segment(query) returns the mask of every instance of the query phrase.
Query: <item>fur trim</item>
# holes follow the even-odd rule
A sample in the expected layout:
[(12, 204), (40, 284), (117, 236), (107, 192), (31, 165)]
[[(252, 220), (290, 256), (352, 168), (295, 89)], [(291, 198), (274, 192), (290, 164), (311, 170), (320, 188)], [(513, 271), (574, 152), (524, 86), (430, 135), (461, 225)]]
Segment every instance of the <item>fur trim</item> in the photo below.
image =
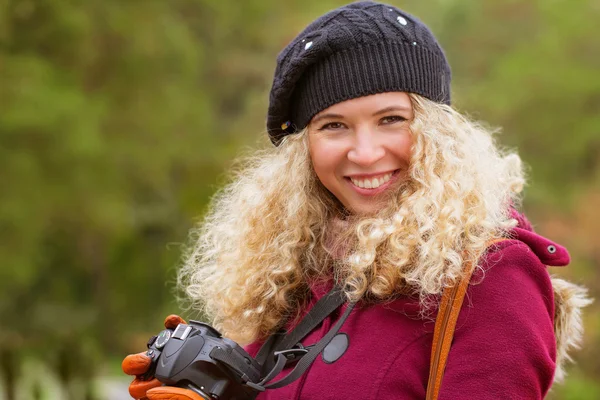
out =
[(566, 361), (573, 362), (572, 357), (567, 353), (574, 349), (579, 349), (581, 345), (583, 333), (583, 327), (581, 309), (586, 306), (590, 305), (593, 301), (587, 294), (587, 289), (556, 277), (552, 277), (551, 280), (553, 288), (555, 309), (554, 328), (557, 345), (556, 372), (555, 371), (554, 382), (562, 382), (566, 374), (565, 369)]

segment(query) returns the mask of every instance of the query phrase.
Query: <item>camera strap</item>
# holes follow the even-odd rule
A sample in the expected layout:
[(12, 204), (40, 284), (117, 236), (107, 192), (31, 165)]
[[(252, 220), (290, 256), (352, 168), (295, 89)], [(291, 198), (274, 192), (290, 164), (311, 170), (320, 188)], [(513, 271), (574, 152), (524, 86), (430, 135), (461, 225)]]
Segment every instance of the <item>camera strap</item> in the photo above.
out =
[[(345, 311), (328, 333), (315, 344), (304, 348), (299, 342), (345, 302), (345, 298), (340, 287), (334, 287), (329, 293), (321, 298), (290, 333), (285, 336), (283, 331), (272, 335), (263, 345), (255, 358), (263, 367), (263, 371), (269, 371), (259, 383), (247, 382), (247, 385), (259, 391), (283, 387), (295, 381), (305, 373), (317, 357), (337, 334), (355, 306), (355, 303), (348, 303)], [(278, 375), (288, 363), (300, 359), (293, 370), (283, 378), (275, 382), (268, 383)]]

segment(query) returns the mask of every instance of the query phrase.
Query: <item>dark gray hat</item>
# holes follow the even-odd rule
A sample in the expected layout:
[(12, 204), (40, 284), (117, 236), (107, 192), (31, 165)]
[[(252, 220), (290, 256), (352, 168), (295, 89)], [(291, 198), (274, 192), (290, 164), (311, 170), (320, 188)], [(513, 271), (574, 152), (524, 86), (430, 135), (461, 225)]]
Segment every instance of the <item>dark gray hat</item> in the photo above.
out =
[(450, 91), (451, 71), (443, 50), (428, 27), (415, 17), (392, 6), (370, 1), (361, 1), (344, 6), (329, 12), (313, 22), (279, 53), (271, 94), (267, 118), (267, 129), (272, 142), (277, 146), (284, 136), (302, 130), (317, 113), (337, 103), (350, 99), (383, 92), (400, 91), (416, 93), (436, 102), (450, 104)]

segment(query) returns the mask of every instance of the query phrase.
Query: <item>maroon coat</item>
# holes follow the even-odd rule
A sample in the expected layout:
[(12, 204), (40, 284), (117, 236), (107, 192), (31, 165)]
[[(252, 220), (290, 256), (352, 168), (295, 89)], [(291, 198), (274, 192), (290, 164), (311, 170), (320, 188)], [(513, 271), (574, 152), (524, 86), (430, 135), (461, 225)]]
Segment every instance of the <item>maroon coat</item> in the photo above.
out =
[[(554, 304), (552, 287), (547, 266), (567, 265), (570, 257), (564, 248), (534, 233), (527, 221), (519, 216), (519, 226), (513, 230), (514, 239), (503, 241), (491, 248), (481, 262), (486, 274), (475, 273), (460, 314), (441, 389), (439, 399), (542, 399), (552, 384), (556, 366), (556, 345), (553, 327)], [(300, 379), (285, 387), (261, 393), (256, 400), (276, 400), (379, 399), (425, 399), (434, 323), (419, 318), (419, 305), (415, 300), (403, 298), (390, 303), (366, 307), (356, 306), (340, 330), (348, 336), (349, 345), (345, 353), (335, 362), (326, 364), (320, 355), (307, 372)], [(302, 341), (305, 346), (318, 342), (328, 331), (341, 315), (342, 310), (331, 315)], [(312, 304), (325, 294), (328, 288), (314, 288)], [(261, 344), (254, 343), (247, 347), (253, 356)], [(286, 368), (280, 377), (291, 370)]]

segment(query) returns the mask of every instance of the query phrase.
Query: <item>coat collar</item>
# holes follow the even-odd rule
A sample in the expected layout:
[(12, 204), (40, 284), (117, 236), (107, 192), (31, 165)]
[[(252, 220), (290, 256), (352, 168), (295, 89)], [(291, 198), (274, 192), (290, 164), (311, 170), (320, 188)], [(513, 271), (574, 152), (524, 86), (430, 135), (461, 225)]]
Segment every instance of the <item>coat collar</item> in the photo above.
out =
[(510, 238), (518, 240), (526, 244), (532, 250), (542, 263), (548, 266), (567, 266), (570, 262), (570, 256), (566, 248), (559, 244), (534, 232), (533, 228), (531, 224), (524, 215), (520, 213), (511, 207), (510, 213), (511, 217), (517, 221), (517, 226), (510, 231)]

